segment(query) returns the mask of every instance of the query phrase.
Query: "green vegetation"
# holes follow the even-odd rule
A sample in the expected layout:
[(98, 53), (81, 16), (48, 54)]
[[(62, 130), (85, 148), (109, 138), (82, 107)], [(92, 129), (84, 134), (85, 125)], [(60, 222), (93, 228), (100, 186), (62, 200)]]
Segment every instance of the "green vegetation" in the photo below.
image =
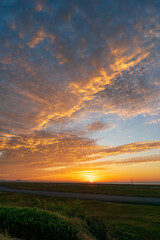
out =
[(77, 192), (87, 193), (108, 194), (124, 195), (145, 196), (155, 196), (160, 197), (160, 188), (156, 188), (156, 186), (142, 185), (121, 184), (88, 184), (76, 183), (72, 184), (66, 183), (36, 183), (16, 182), (2, 182), (1, 181), (0, 186), (10, 187), (8, 188), (26, 189), (39, 190), (56, 191)]
[(76, 229), (77, 233), (77, 238), (81, 240), (91, 240), (95, 239), (100, 240), (160, 240), (160, 206), (147, 206), (139, 205), (125, 204), (102, 202), (90, 200), (79, 201), (72, 199), (58, 198), (43, 196), (39, 196), (23, 194), (4, 193), (0, 193), (0, 206), (17, 206), (35, 208), (47, 211), (53, 212), (53, 215), (60, 216), (66, 220), (73, 224)]
[(54, 213), (44, 211), (33, 208), (27, 208), (7, 207), (0, 207), (0, 228), (1, 232), (5, 230), (6, 231), (14, 237), (22, 238), (28, 240), (35, 239), (39, 240), (40, 239), (49, 240), (53, 239), (58, 240), (64, 239), (65, 240), (76, 240), (77, 238), (77, 232), (73, 224), (72, 224), (63, 217), (63, 219), (61, 216)]

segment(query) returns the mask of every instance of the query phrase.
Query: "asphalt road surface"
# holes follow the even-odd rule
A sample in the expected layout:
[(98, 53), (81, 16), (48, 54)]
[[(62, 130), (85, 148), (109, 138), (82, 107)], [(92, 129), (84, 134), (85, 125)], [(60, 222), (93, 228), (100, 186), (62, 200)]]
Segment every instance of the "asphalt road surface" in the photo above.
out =
[(112, 195), (96, 194), (78, 193), (66, 192), (46, 191), (35, 190), (17, 189), (13, 189), (5, 187), (0, 186), (0, 192), (16, 193), (21, 194), (26, 194), (39, 195), (56, 197), (69, 198), (78, 199), (93, 200), (110, 202), (125, 203), (130, 204), (134, 204), (149, 205), (160, 206), (160, 197), (148, 197), (132, 196)]

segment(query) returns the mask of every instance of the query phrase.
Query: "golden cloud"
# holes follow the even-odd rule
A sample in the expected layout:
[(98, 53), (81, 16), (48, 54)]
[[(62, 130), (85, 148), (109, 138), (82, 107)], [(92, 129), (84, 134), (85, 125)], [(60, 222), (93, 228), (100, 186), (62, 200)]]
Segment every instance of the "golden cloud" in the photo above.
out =
[(96, 140), (93, 140), (84, 136), (78, 136), (75, 132), (71, 131), (66, 131), (58, 133), (54, 132), (39, 131), (29, 135), (22, 135), (9, 137), (5, 138), (1, 138), (0, 143), (0, 150), (3, 154), (1, 157), (1, 161), (5, 159), (9, 163), (17, 163), (24, 163), (23, 162), (34, 165), (46, 165), (46, 166), (54, 164), (54, 163), (73, 164), (77, 162), (87, 162), (102, 158), (102, 157), (122, 154), (129, 153), (137, 153), (160, 148), (160, 141), (141, 142), (137, 142), (129, 144), (113, 147), (103, 146), (97, 145)]

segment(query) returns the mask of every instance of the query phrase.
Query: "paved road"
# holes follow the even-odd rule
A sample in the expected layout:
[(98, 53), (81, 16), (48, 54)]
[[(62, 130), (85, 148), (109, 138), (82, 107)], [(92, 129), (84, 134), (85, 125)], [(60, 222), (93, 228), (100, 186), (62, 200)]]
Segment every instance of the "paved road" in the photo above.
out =
[(94, 194), (80, 193), (64, 192), (46, 191), (33, 190), (19, 189), (13, 189), (5, 187), (1, 187), (0, 185), (0, 192), (18, 193), (25, 194), (40, 195), (56, 197), (68, 198), (81, 199), (94, 200), (110, 202), (126, 203), (131, 204), (136, 204), (160, 206), (160, 197), (145, 197), (131, 196), (113, 195)]

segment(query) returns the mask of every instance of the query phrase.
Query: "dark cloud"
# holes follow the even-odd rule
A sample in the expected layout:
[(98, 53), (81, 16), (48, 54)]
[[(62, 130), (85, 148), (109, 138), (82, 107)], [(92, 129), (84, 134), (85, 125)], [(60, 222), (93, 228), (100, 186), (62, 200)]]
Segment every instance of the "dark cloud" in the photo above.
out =
[(88, 125), (88, 126), (89, 131), (93, 132), (96, 131), (100, 131), (104, 129), (108, 129), (113, 127), (113, 125), (109, 123), (103, 123), (99, 121), (95, 121), (97, 122), (93, 122), (92, 124)]

